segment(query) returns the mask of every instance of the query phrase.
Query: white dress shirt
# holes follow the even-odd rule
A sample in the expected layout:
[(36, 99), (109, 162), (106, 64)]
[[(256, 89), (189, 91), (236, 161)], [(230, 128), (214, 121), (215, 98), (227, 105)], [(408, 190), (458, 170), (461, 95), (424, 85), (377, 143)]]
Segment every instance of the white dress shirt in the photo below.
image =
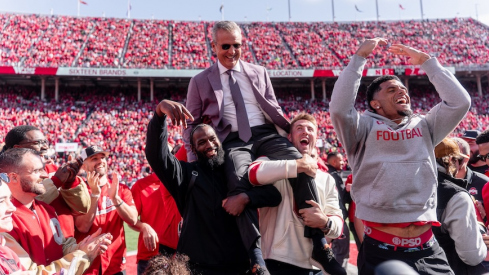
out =
[[(253, 92), (251, 83), (247, 75), (242, 70), (239, 61), (233, 68), (233, 75), (239, 85), (241, 93), (243, 97), (248, 118), (251, 127), (257, 126), (265, 124), (265, 117), (257, 101)], [(232, 98), (229, 82), (229, 75), (225, 72), (229, 71), (218, 60), (218, 65), (223, 93), (223, 103), (224, 109), (223, 116), (225, 120), (231, 123), (231, 132), (237, 132), (238, 128), (236, 116), (236, 110), (234, 102)]]

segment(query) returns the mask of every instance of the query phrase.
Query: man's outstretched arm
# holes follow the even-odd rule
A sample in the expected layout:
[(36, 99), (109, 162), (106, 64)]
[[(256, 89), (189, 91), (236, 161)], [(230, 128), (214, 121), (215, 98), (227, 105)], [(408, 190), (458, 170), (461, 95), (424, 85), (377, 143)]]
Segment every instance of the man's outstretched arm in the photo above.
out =
[(366, 59), (378, 45), (386, 45), (388, 40), (381, 38), (374, 38), (365, 40), (351, 59), (349, 64), (341, 73), (334, 86), (330, 104), (330, 108), (331, 120), (335, 130), (338, 135), (339, 139), (345, 147), (348, 153), (354, 151), (354, 147), (357, 143), (356, 141), (360, 139), (359, 134), (366, 132), (361, 128), (360, 115), (354, 107)]

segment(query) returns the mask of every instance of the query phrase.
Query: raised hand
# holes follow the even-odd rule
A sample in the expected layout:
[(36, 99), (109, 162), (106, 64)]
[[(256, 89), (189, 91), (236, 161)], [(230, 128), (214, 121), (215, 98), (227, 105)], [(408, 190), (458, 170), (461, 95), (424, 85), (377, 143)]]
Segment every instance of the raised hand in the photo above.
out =
[(63, 183), (72, 183), (75, 179), (83, 163), (83, 162), (81, 158), (77, 158), (73, 161), (71, 161), (59, 168), (54, 175), (55, 176)]
[(87, 182), (91, 190), (91, 194), (95, 195), (99, 195), (101, 191), (99, 184), (100, 184), (100, 174), (95, 171), (91, 171), (93, 172), (87, 172)]
[(387, 45), (387, 41), (386, 39), (377, 37), (378, 38), (367, 39), (361, 44), (356, 53), (356, 54), (365, 58), (367, 58), (373, 51), (378, 45)]
[(119, 182), (118, 176), (116, 172), (113, 172), (112, 175), (112, 183), (107, 183), (109, 184), (108, 193), (109, 198), (113, 201), (118, 196)]
[(412, 64), (415, 65), (421, 65), (431, 57), (426, 53), (420, 51), (411, 47), (401, 44), (394, 44), (387, 50), (391, 53), (404, 56), (409, 57), (408, 61)]
[(180, 103), (168, 100), (163, 100), (157, 105), (156, 112), (158, 116), (163, 116), (163, 114), (167, 115), (171, 120), (174, 125), (178, 126), (182, 125), (186, 128), (187, 126), (186, 119), (194, 120), (194, 119), (190, 112)]

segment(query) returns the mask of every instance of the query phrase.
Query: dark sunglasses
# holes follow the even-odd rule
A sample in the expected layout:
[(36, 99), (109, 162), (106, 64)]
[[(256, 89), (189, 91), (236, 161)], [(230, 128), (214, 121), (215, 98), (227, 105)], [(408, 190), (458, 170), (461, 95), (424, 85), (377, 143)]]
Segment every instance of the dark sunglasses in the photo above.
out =
[(0, 180), (6, 183), (9, 183), (10, 181), (10, 180), (7, 174), (5, 173), (0, 173)]
[(235, 49), (240, 49), (242, 45), (240, 44), (221, 44), (222, 51), (223, 50), (229, 50), (232, 45)]
[(489, 158), (489, 153), (488, 153), (484, 155), (480, 155), (480, 153), (477, 157), (483, 161), (486, 161), (487, 158)]

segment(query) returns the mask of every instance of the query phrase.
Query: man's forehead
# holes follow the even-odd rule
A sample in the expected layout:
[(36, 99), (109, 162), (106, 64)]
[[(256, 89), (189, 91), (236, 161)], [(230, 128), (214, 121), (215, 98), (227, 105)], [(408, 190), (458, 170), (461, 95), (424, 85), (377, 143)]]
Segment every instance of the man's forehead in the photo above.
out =
[(92, 160), (96, 158), (106, 158), (106, 155), (103, 153), (98, 153), (96, 154), (95, 154), (87, 158), (86, 160)]
[(391, 87), (400, 87), (407, 88), (401, 82), (395, 79), (390, 79), (392, 80), (388, 80), (380, 84), (380, 86), (383, 90), (384, 89)]
[(44, 138), (44, 133), (43, 135), (42, 131), (38, 130), (33, 130), (26, 132), (25, 136), (29, 139), (40, 139)]
[(311, 121), (304, 119), (300, 119), (302, 120), (297, 120), (294, 124), (293, 128), (296, 128), (302, 126), (302, 127), (306, 126), (310, 126), (314, 128), (317, 128), (315, 124), (314, 125)]
[(39, 169), (44, 167), (44, 163), (39, 155), (34, 154), (30, 153), (28, 153), (23, 156), (21, 163), (24, 167), (34, 167), (34, 169)]
[(479, 152), (479, 154), (484, 155), (489, 153), (489, 142), (485, 143), (478, 144)]
[(194, 136), (194, 140), (198, 141), (199, 140), (203, 139), (207, 139), (213, 136), (216, 136), (216, 134), (213, 128), (209, 126), (205, 125), (207, 126), (203, 126), (196, 130), (195, 131)]

